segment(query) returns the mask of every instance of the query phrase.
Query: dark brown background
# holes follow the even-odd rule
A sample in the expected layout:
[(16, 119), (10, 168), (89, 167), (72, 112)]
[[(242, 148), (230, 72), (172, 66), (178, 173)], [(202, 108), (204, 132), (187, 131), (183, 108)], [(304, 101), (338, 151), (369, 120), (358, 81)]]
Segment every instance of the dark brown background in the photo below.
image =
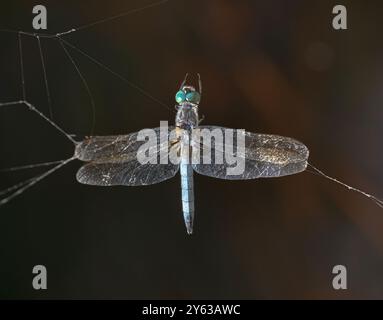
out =
[[(276, 298), (383, 298), (383, 211), (365, 198), (308, 172), (284, 178), (250, 181), (223, 181), (201, 176), (195, 176), (196, 210), (195, 236), (186, 236), (181, 213), (179, 177), (151, 187), (131, 188), (126, 187), (98, 188), (77, 184), (75, 174), (81, 163), (77, 162), (69, 165), (10, 203), (0, 209), (0, 298)], [(71, 51), (90, 85), (96, 104), (96, 133), (101, 135), (133, 132), (145, 127), (158, 126), (160, 120), (174, 121), (174, 95), (185, 73), (201, 73), (204, 89), (200, 112), (205, 115), (205, 123), (294, 137), (309, 146), (311, 162), (328, 173), (383, 198), (382, 139), (383, 64), (381, 39), (383, 8), (380, 1), (341, 1), (348, 9), (348, 31), (336, 31), (331, 28), (333, 1), (231, 1), (227, 0), (193, 1), (172, 0), (165, 4), (71, 34), (65, 38), (144, 89), (169, 106), (170, 111), (149, 99), (85, 58)], [(72, 145), (38, 117), (21, 106), (0, 109), (0, 168), (66, 158), (72, 155)], [(151, 1), (8, 1), (1, 3), (0, 28), (31, 31), (32, 10), (33, 4), (45, 4), (48, 9), (48, 32), (56, 33), (134, 8), (143, 6)], [(67, 131), (82, 136), (90, 133), (91, 115), (88, 97), (77, 75), (57, 42), (42, 38), (54, 111), (54, 119)], [(0, 33), (0, 101), (17, 100), (21, 97), (17, 37), (11, 33)], [(28, 99), (44, 112), (48, 112), (36, 39), (23, 37), (27, 93)], [(32, 290), (32, 266), (43, 263), (48, 269), (48, 291), (40, 292)], [(332, 290), (332, 267), (343, 263), (348, 269), (348, 291)], [(33, 170), (28, 172), (1, 174), (0, 186), (4, 188), (42, 171)]]

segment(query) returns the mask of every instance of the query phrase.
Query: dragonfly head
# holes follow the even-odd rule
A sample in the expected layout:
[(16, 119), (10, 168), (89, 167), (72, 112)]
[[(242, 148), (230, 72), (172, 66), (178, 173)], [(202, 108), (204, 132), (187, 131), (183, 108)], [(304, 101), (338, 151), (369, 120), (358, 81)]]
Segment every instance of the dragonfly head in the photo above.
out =
[(180, 90), (176, 93), (175, 98), (176, 102), (180, 105), (186, 102), (191, 104), (198, 105), (200, 101), (200, 94), (195, 90), (194, 86), (184, 85), (181, 90)]
[[(186, 75), (184, 80), (179, 91), (176, 93), (175, 98), (176, 102), (180, 105), (187, 103), (196, 106), (200, 103), (201, 97), (201, 96), (200, 92), (196, 91), (195, 87), (186, 84), (186, 80), (188, 75)], [(199, 76), (198, 74), (200, 89), (201, 87), (201, 81)]]

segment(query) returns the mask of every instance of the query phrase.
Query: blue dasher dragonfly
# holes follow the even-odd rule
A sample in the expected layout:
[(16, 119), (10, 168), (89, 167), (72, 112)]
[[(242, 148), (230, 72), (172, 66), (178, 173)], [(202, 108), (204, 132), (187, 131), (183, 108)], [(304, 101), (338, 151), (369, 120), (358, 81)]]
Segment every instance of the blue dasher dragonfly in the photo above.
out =
[[(159, 183), (175, 176), (180, 170), (181, 184), (182, 208), (187, 234), (192, 234), (195, 214), (193, 180), (193, 172), (220, 179), (234, 180), (277, 177), (298, 173), (306, 169), (309, 152), (306, 146), (300, 142), (291, 138), (276, 135), (260, 134), (242, 131), (236, 131), (236, 139), (228, 139), (226, 132), (231, 129), (215, 126), (200, 126), (198, 110), (202, 92), (201, 80), (199, 76), (199, 92), (192, 86), (186, 84), (186, 76), (175, 97), (177, 103), (176, 110), (175, 126), (169, 126), (165, 132), (160, 127), (152, 129), (156, 136), (156, 140), (149, 161), (144, 163), (138, 160), (141, 154), (149, 150), (141, 149), (145, 141), (139, 139), (140, 132), (125, 135), (109, 136), (93, 136), (86, 139), (76, 145), (75, 158), (87, 163), (79, 169), (76, 176), (79, 183), (98, 186), (141, 186)], [(243, 161), (244, 167), (239, 174), (228, 174), (227, 169), (232, 166), (232, 162), (225, 157), (227, 150), (231, 150), (233, 156)], [(220, 133), (221, 139), (197, 139), (193, 132), (197, 129), (201, 129), (211, 132)], [(175, 153), (178, 157), (178, 161), (164, 163), (163, 159), (168, 157)], [(211, 161), (206, 163), (202, 158), (206, 154), (211, 155)], [(243, 148), (239, 148), (238, 141), (244, 141)]]

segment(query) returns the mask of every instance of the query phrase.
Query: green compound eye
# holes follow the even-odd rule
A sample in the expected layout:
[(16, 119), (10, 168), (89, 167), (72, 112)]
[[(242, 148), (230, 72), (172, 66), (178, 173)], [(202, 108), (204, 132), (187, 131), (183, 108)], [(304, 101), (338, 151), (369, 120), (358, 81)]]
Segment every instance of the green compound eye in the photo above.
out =
[(186, 97), (185, 93), (183, 93), (185, 92), (181, 90), (177, 92), (175, 96), (175, 98), (176, 102), (180, 104), (181, 103), (185, 101)]
[(194, 91), (192, 92), (190, 92), (186, 94), (186, 101), (196, 104), (198, 104), (200, 101), (200, 94), (198, 92)]

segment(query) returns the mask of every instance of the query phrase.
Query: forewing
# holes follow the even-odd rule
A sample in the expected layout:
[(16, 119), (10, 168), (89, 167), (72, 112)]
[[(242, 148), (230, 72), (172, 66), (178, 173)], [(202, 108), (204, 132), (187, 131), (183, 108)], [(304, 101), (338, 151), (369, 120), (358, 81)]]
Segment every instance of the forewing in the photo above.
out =
[(157, 153), (152, 157), (156, 157), (156, 163), (151, 163), (153, 159), (151, 157), (148, 163), (142, 164), (134, 157), (126, 161), (102, 162), (92, 162), (81, 167), (76, 175), (78, 182), (89, 185), (106, 186), (124, 185), (125, 186), (139, 186), (155, 184), (171, 178), (179, 171), (179, 164), (165, 163), (165, 159), (169, 160), (168, 155), (170, 151), (175, 152), (174, 150), (179, 148), (179, 143), (175, 143), (166, 149), (159, 149)]
[[(225, 132), (226, 128), (214, 126), (200, 126), (199, 129), (216, 130), (217, 133), (221, 132), (223, 140), (216, 142), (213, 138), (211, 141), (211, 148), (207, 141), (196, 139), (194, 135), (192, 143), (194, 151), (198, 155), (194, 157), (193, 164), (194, 170), (200, 174), (217, 178), (235, 180), (271, 177), (278, 177), (298, 173), (306, 169), (309, 152), (306, 146), (300, 142), (291, 138), (274, 135), (262, 134), (233, 130), (233, 139), (226, 139)], [(228, 149), (232, 156), (237, 157), (237, 161), (243, 161), (244, 165), (244, 169), (240, 173), (232, 174), (228, 174), (228, 168), (234, 167), (233, 163), (228, 163), (226, 155)], [(211, 157), (211, 164), (205, 164), (203, 157), (203, 152), (210, 153)], [(244, 142), (244, 150), (237, 149), (237, 141), (241, 141), (240, 137)], [(217, 159), (224, 160), (222, 161), (215, 161)]]
[[(127, 135), (101, 136), (92, 136), (87, 138), (76, 146), (75, 155), (79, 160), (84, 161), (111, 162), (126, 161), (136, 157), (138, 149), (146, 141), (137, 141), (137, 139), (139, 132), (135, 132)], [(157, 138), (157, 148), (161, 147), (161, 144), (166, 145), (165, 141), (169, 140), (170, 132), (175, 128), (171, 126), (167, 130), (163, 128), (153, 128)]]

